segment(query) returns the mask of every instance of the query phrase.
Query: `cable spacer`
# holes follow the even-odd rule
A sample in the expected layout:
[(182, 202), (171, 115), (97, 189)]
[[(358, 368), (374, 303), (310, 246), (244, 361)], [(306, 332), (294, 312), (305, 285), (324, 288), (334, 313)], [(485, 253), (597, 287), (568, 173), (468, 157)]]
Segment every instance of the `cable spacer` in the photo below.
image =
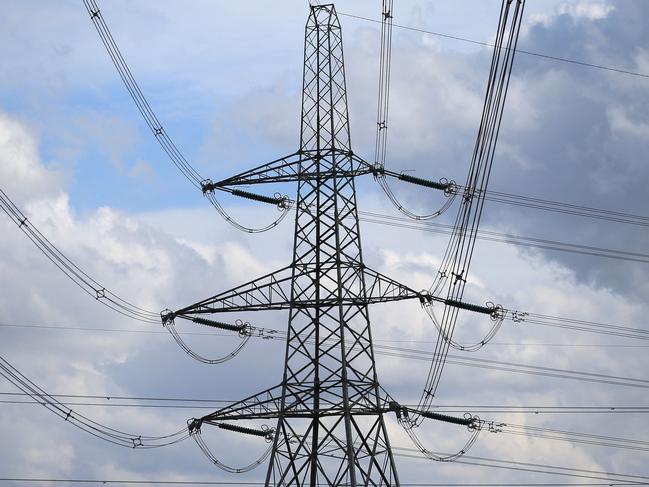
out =
[(515, 323), (519, 323), (524, 322), (526, 318), (529, 314), (528, 312), (523, 312), (516, 310), (512, 311), (511, 312), (511, 320)]

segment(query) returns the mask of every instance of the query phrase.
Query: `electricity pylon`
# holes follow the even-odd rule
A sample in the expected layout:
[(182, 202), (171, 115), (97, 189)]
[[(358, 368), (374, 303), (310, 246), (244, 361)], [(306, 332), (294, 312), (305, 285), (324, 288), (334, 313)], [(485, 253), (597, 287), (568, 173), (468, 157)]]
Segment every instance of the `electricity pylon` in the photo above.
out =
[(289, 266), (162, 317), (166, 321), (176, 318), (196, 319), (207, 314), (279, 309), (289, 309), (284, 375), (280, 384), (195, 421), (190, 428), (223, 420), (273, 418), (278, 420), (265, 485), (285, 486), (398, 486), (399, 482), (383, 415), (398, 407), (380, 387), (376, 372), (368, 304), (416, 298), (427, 299), (423, 295), (365, 266), (363, 260), (356, 200), (355, 177), (374, 173), (378, 169), (353, 153), (350, 138), (341, 28), (333, 5), (312, 5), (306, 26), (305, 41), (300, 148), (295, 153), (216, 183), (204, 182), (204, 191), (261, 183), (298, 182), (293, 259)]

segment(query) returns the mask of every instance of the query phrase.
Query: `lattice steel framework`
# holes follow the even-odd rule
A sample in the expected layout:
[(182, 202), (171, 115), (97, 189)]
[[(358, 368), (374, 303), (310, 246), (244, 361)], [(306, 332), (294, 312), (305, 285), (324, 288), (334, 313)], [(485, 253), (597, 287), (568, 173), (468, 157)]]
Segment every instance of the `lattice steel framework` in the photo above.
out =
[(333, 5), (313, 5), (306, 25), (300, 149), (293, 154), (211, 185), (214, 189), (239, 185), (296, 181), (298, 186), (296, 208), (293, 260), (289, 266), (167, 315), (164, 319), (191, 318), (206, 314), (277, 309), (289, 309), (289, 316), (284, 375), (281, 384), (201, 418), (193, 427), (225, 420), (277, 418), (277, 427), (265, 485), (282, 486), (399, 486), (398, 479), (383, 416), (398, 407), (380, 387), (376, 373), (368, 307), (372, 303), (426, 297), (421, 294), (364, 266), (356, 201), (355, 176), (373, 173), (375, 168), (351, 152), (341, 28)]

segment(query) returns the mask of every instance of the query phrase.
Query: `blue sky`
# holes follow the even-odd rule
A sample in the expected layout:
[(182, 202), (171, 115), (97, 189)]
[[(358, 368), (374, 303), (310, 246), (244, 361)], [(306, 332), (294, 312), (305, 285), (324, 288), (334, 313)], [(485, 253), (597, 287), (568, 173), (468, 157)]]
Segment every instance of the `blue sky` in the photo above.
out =
[[(80, 1), (51, 2), (6, 1), (0, 23), (0, 184), (38, 227), (70, 257), (109, 288), (150, 310), (181, 306), (285, 265), (291, 257), (291, 221), (266, 234), (251, 236), (229, 227), (176, 171), (149, 132), (120, 81)], [(190, 2), (100, 2), (101, 10), (135, 76), (168, 133), (201, 173), (215, 179), (295, 151), (298, 141), (303, 29), (308, 9), (307, 2)], [(165, 335), (97, 331), (102, 328), (153, 331), (108, 313), (61, 276), (10, 222), (0, 222), (0, 309), (4, 323), (88, 327), (95, 331), (67, 331), (2, 327), (1, 354), (48, 390), (59, 393), (236, 399), (278, 382), (281, 372), (282, 346), (271, 341), (256, 341), (235, 360), (216, 368), (194, 363)], [(642, 214), (649, 204), (645, 187), (649, 173), (644, 158), (649, 137), (649, 98), (646, 79), (521, 56), (517, 57), (494, 171), (492, 189)], [(389, 167), (427, 177), (463, 180), (476, 132), (489, 52), (486, 48), (395, 29)], [(495, 300), (509, 307), (646, 328), (648, 273), (645, 265), (480, 241), (472, 291), (478, 300)], [(0, 434), (14, 440), (0, 446), (0, 476), (203, 479), (231, 479), (213, 468), (191, 442), (154, 452), (123, 451), (84, 436), (35, 406), (2, 404)], [(647, 3), (641, 0), (607, 1), (528, 1), (520, 47), (530, 50), (649, 73)], [(648, 365), (646, 351), (635, 342), (509, 324), (477, 357), (641, 378)], [(439, 401), (448, 404), (647, 404), (644, 389), (603, 386), (448, 366)], [(644, 253), (649, 241), (644, 228), (496, 205), (486, 206), (485, 229)], [(354, 151), (372, 159), (378, 56), (377, 25), (342, 16)], [(528, 438), (484, 436), (475, 453), (491, 457), (647, 475), (645, 454)], [(417, 289), (427, 287), (446, 242), (446, 236), (367, 224), (362, 226), (367, 263)], [(498, 0), (448, 1), (398, 2), (394, 22), (489, 42), (497, 21)], [(407, 481), (553, 481), (552, 477), (454, 465), (442, 465), (400, 458)], [(406, 346), (425, 348), (433, 330), (417, 305), (384, 306), (373, 315), (376, 338), (409, 341)], [(154, 433), (184, 424), (188, 410), (87, 407), (84, 412), (114, 426)], [(604, 419), (566, 415), (503, 418), (507, 421), (636, 438), (648, 421), (621, 415)], [(383, 383), (404, 400), (415, 397), (426, 364), (381, 356), (378, 365)], [(263, 447), (236, 436), (212, 436), (226, 460), (242, 463)], [(370, 178), (360, 185), (360, 209), (396, 214)], [(275, 210), (225, 198), (222, 202), (245, 223), (273, 218)], [(396, 190), (413, 209), (424, 211), (439, 204), (439, 198), (403, 185)], [(465, 439), (461, 432), (431, 428), (424, 432), (432, 447), (454, 449)], [(379, 18), (380, 2), (337, 2), (337, 11)], [(194, 336), (192, 344), (204, 352), (226, 352), (233, 342)], [(266, 314), (250, 317), (256, 325), (283, 329), (286, 317)], [(485, 325), (467, 320), (457, 336), (471, 342)], [(235, 481), (262, 478), (261, 469)]]

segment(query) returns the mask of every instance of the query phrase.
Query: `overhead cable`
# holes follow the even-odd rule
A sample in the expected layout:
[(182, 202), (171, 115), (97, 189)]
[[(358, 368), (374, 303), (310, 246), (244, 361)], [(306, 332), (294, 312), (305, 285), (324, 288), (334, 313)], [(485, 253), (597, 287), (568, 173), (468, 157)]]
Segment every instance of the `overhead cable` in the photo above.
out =
[[(524, 49), (517, 48), (518, 53), (553, 61), (608, 71), (644, 78), (649, 78), (649, 74), (616, 67), (609, 66), (582, 61)], [(392, 23), (392, 26), (402, 29), (431, 35), (454, 40), (492, 48), (496, 47), (494, 44), (466, 37), (447, 34), (415, 27)], [(382, 23), (379, 20), (343, 12), (338, 12), (339, 15), (375, 23)]]

